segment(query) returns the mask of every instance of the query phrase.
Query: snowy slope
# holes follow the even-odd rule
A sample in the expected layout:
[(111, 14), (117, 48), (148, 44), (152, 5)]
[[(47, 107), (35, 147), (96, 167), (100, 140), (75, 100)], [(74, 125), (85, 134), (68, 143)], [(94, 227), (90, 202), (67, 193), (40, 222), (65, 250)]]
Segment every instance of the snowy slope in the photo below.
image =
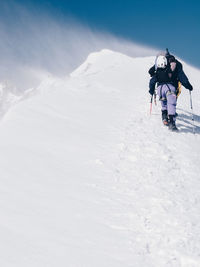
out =
[(160, 118), (160, 105), (153, 106), (153, 115), (149, 115), (148, 77), (147, 72), (154, 61), (154, 57), (140, 58), (131, 58), (119, 53), (103, 49), (101, 52), (90, 54), (86, 61), (68, 77), (61, 79), (49, 77), (40, 85), (35, 96), (14, 106), (1, 121), (0, 128), (0, 188), (1, 192), (0, 197), (0, 266), (77, 267), (200, 267), (200, 174), (200, 161), (199, 157), (200, 147), (200, 93), (197, 86), (200, 82), (200, 71), (184, 64), (184, 68), (194, 86), (193, 101), (195, 114), (196, 134), (192, 134), (189, 94), (184, 88), (178, 102), (178, 114), (177, 124), (181, 133), (172, 133), (162, 126)]

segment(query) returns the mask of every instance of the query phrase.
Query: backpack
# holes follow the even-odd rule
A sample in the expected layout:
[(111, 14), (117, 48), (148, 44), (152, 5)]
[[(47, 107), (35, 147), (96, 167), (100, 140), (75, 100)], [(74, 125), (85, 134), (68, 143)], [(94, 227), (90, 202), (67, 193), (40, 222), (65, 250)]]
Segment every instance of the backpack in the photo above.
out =
[(176, 60), (174, 56), (169, 54), (168, 50), (167, 49), (168, 54), (165, 55), (161, 54), (156, 57), (155, 64), (155, 73), (158, 83), (171, 83), (173, 80), (173, 74), (175, 74), (176, 66)]

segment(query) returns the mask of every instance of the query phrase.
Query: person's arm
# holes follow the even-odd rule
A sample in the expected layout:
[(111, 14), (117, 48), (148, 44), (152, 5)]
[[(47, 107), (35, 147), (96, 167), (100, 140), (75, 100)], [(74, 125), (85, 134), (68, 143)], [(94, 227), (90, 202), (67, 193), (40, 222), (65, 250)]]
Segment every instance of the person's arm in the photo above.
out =
[(177, 60), (175, 60), (178, 71), (178, 72), (183, 70), (183, 68), (182, 63), (181, 63)]
[(191, 92), (193, 89), (193, 88), (184, 72), (182, 68), (181, 70), (178, 71), (178, 79), (185, 88), (190, 90)]
[(149, 86), (149, 92), (152, 96), (154, 94), (155, 90), (155, 86), (157, 82), (157, 79), (155, 75), (150, 79)]

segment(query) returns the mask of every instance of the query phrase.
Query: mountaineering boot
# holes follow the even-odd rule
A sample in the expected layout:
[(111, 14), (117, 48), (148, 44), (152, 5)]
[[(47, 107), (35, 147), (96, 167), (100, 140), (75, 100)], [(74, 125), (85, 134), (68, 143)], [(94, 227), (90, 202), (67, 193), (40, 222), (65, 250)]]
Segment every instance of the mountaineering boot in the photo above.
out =
[(162, 110), (162, 120), (164, 125), (167, 126), (168, 126), (168, 114), (167, 110)]
[(178, 131), (178, 128), (176, 127), (175, 120), (175, 115), (169, 115), (169, 130), (174, 131)]

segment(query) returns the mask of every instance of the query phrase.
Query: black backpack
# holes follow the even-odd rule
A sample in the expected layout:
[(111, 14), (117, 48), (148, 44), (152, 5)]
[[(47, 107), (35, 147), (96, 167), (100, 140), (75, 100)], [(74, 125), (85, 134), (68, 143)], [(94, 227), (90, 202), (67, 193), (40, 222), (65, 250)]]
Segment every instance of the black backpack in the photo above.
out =
[(162, 84), (163, 83), (168, 83), (172, 82), (172, 71), (170, 67), (171, 66), (167, 66), (164, 68), (157, 68), (155, 73), (156, 77), (158, 83)]

